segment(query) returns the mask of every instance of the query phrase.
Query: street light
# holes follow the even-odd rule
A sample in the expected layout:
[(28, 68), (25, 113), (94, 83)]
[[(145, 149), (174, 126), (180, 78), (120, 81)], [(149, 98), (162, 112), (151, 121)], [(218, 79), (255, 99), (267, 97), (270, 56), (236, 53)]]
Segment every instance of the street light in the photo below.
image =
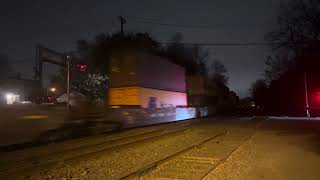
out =
[[(48, 86), (46, 93), (47, 91), (47, 98), (50, 102), (52, 98), (52, 96), (55, 96), (54, 95), (57, 89), (54, 87), (49, 88)], [(49, 95), (53, 95), (51, 96)]]

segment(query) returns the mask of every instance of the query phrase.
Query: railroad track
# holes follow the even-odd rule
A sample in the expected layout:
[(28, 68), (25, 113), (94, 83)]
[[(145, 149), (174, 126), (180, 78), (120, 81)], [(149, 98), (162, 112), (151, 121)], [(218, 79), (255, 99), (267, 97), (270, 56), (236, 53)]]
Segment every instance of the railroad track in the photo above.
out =
[[(135, 170), (116, 179), (149, 179), (160, 178), (193, 179), (203, 179), (221, 164), (228, 159), (229, 156), (246, 142), (253, 136), (254, 132), (250, 133), (237, 134), (232, 136), (232, 132), (229, 128), (225, 128), (210, 136), (206, 133), (207, 135), (202, 137), (202, 141), (198, 141), (179, 151), (169, 155)], [(84, 160), (89, 160), (98, 158), (106, 152), (110, 152), (121, 148), (132, 147), (131, 145), (148, 142), (152, 142), (167, 137), (171, 137), (175, 135), (179, 135), (187, 130), (188, 126), (182, 125), (184, 126), (175, 127), (171, 129), (161, 129), (116, 139), (112, 141), (106, 141), (99, 144), (92, 145), (92, 149), (89, 153), (88, 151), (91, 147), (91, 145), (84, 148), (86, 153), (79, 153), (82, 149), (74, 149), (67, 152), (65, 151), (60, 154), (64, 157), (66, 152), (73, 155), (63, 159), (54, 159), (60, 155), (53, 154), (52, 157), (45, 160), (41, 159), (41, 161), (23, 166), (20, 166), (19, 170), (15, 170), (8, 173), (9, 169), (8, 168), (4, 175), (0, 169), (0, 177), (7, 174), (11, 175), (21, 173), (25, 174), (29, 170), (33, 172), (39, 172), (56, 167), (61, 168), (66, 163), (70, 165), (77, 163), (79, 159)], [(223, 151), (223, 155), (216, 156), (215, 154), (206, 154), (204, 153), (219, 149)], [(223, 149), (223, 143), (230, 144), (230, 142), (236, 142), (228, 149)], [(57, 164), (63, 160), (63, 164), (57, 166)], [(177, 164), (183, 165), (179, 167), (173, 167)], [(212, 128), (202, 131), (204, 132), (212, 130)], [(201, 129), (206, 127), (206, 125), (202, 125)]]
[[(170, 155), (160, 160), (147, 165), (137, 170), (119, 178), (120, 179), (154, 179), (158, 178), (187, 179), (204, 179), (213, 171), (230, 157), (232, 153), (238, 149), (254, 135), (254, 132), (248, 134), (246, 133), (242, 136), (237, 139), (228, 138), (228, 129), (223, 131), (212, 136), (194, 144), (176, 153)], [(220, 141), (227, 141), (225, 142), (236, 141), (235, 145), (228, 149), (223, 155), (215, 156), (214, 154), (210, 155), (205, 155), (210, 150), (214, 151), (214, 145), (218, 150), (221, 143)], [(226, 138), (225, 140), (222, 138)]]
[(24, 159), (16, 161), (2, 162), (6, 166), (0, 167), (0, 176), (27, 170), (30, 169), (41, 166), (42, 167), (47, 167), (58, 163), (62, 161), (65, 162), (71, 161), (75, 161), (80, 158), (80, 159), (89, 158), (98, 154), (116, 149), (121, 148), (135, 144), (149, 141), (153, 141), (166, 136), (170, 136), (176, 134), (182, 133), (188, 129), (185, 124), (184, 124), (173, 127), (175, 128), (165, 126), (163, 129), (159, 129), (127, 136), (110, 140), (105, 141), (93, 144), (81, 146), (80, 147), (68, 149), (63, 151), (46, 154), (46, 156), (39, 156), (31, 157)]
[(149, 173), (154, 170), (159, 166), (176, 158), (194, 149), (199, 147), (204, 144), (226, 133), (226, 131), (223, 131), (223, 132), (216, 134), (215, 135), (205, 139), (190, 146), (178, 152), (168, 156), (160, 160), (147, 165), (147, 166), (141, 168), (124, 176), (119, 178), (120, 179), (133, 179), (139, 177), (141, 177)]
[(225, 162), (225, 161), (229, 159), (230, 156), (244, 144), (253, 137), (255, 133), (254, 133), (250, 135), (246, 138), (236, 147), (229, 152), (213, 166), (212, 167), (212, 168), (199, 179), (203, 180), (201, 179), (206, 179), (208, 175), (212, 172), (219, 166)]

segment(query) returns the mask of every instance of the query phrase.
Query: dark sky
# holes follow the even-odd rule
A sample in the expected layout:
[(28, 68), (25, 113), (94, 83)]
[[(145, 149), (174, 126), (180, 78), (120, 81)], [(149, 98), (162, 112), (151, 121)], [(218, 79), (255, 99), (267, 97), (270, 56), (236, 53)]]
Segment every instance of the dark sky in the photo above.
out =
[[(110, 32), (115, 32), (119, 30), (119, 23), (116, 17), (120, 15), (127, 17), (126, 31), (147, 31), (157, 40), (165, 43), (174, 33), (179, 32), (183, 33), (185, 42), (198, 43), (224, 43), (263, 42), (265, 33), (271, 30), (274, 26), (279, 5), (279, 0), (191, 0), (141, 0), (137, 1), (129, 0), (67, 0), (63, 1), (51, 0), (1, 0), (0, 11), (0, 40), (0, 53), (8, 54), (15, 62), (16, 71), (21, 71), (26, 76), (31, 76), (35, 58), (35, 44), (40, 43), (57, 51), (69, 51), (75, 48), (75, 41), (81, 38), (92, 39), (97, 33)], [(264, 69), (264, 61), (269, 52), (268, 47), (260, 46), (209, 46), (211, 57), (218, 59), (224, 63), (228, 70), (229, 82), (229, 87), (243, 97), (246, 93), (251, 83), (256, 79), (262, 76)], [(154, 24), (148, 24), (138, 23), (139, 20), (193, 26), (210, 26), (210, 28), (194, 28), (161, 26)], [(46, 66), (47, 75), (57, 68)]]

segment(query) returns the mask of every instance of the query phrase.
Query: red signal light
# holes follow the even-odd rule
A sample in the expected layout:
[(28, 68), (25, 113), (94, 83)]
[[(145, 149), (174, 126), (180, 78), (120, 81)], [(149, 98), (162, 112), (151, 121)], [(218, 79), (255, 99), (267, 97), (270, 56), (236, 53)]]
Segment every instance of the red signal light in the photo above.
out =
[(88, 64), (77, 64), (77, 66), (79, 69), (79, 70), (83, 72), (86, 71), (87, 65)]
[(312, 97), (313, 101), (317, 104), (320, 104), (320, 92), (317, 92), (313, 94), (313, 99)]

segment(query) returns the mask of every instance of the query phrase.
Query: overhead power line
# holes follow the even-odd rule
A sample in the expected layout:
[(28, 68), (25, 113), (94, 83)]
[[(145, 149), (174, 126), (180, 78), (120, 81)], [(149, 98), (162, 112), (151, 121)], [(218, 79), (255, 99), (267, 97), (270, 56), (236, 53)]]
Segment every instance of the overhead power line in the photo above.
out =
[(257, 46), (274, 45), (284, 45), (288, 43), (282, 43), (266, 42), (260, 42), (244, 43), (180, 43), (164, 42), (159, 42), (159, 44), (170, 45), (175, 45), (173, 44), (182, 45), (191, 45), (208, 46)]
[(161, 19), (159, 18), (152, 17), (148, 17), (134, 16), (125, 16), (125, 18), (133, 19), (140, 20), (155, 21), (161, 21)]
[(217, 28), (218, 27), (210, 26), (206, 26), (200, 25), (202, 26), (197, 25), (199, 26), (191, 25), (186, 25), (178, 24), (164, 23), (151, 21), (141, 20), (132, 20), (133, 22), (140, 23), (144, 23), (157, 25), (164, 26), (174, 27), (185, 28), (202, 29), (206, 29), (213, 30)]
[[(228, 24), (210, 25), (198, 25), (184, 24), (168, 23), (159, 21), (155, 21), (150, 18), (134, 18), (126, 17), (131, 20), (129, 21), (135, 23), (152, 24), (162, 26), (172, 27), (185, 28), (200, 29), (215, 30), (219, 28), (232, 27), (232, 28), (240, 26), (239, 24)], [(253, 25), (243, 25), (245, 24), (241, 25), (242, 26), (252, 27)], [(255, 25), (256, 26), (264, 26), (262, 25)]]
[[(222, 43), (184, 43), (162, 42), (158, 42), (158, 44), (167, 45), (175, 45), (173, 44), (180, 45), (189, 45), (208, 46), (257, 46), (276, 45), (284, 45), (285, 43), (265, 42), (250, 42)], [(180, 24), (164, 23), (151, 20), (155, 18), (151, 18), (143, 17), (144, 18), (138, 17), (131, 18), (127, 16), (125, 17), (131, 20), (130, 21), (130, 22), (145, 23), (154, 24), (164, 26), (168, 26), (185, 28), (212, 29), (210, 30), (215, 29), (219, 26), (198, 25), (184, 25)], [(234, 25), (229, 25), (232, 26), (236, 26)]]

